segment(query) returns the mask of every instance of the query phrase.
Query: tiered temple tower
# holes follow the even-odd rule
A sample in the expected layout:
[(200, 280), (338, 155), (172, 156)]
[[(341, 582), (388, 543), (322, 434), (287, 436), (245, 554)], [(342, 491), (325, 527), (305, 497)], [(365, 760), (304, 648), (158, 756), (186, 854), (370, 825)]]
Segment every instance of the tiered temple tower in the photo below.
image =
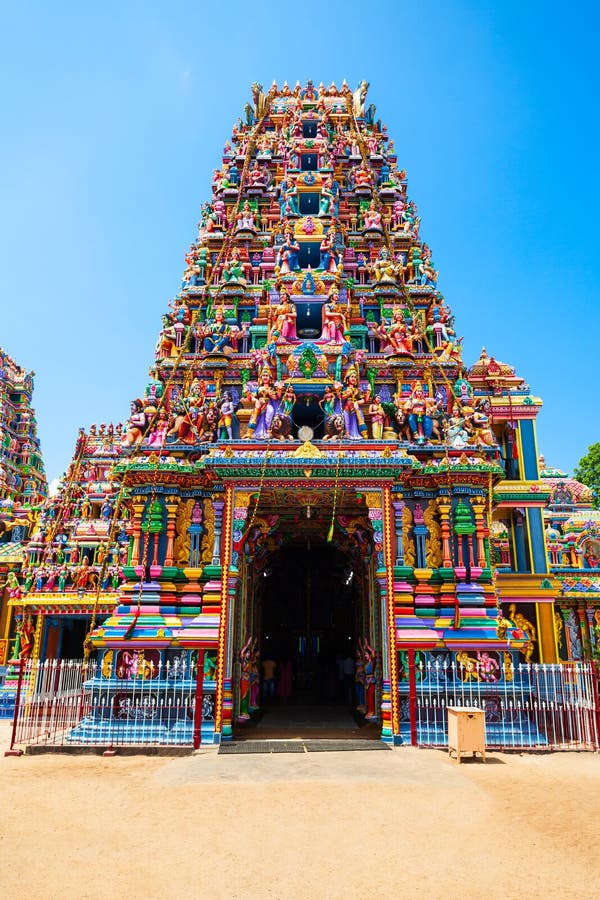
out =
[[(33, 375), (22, 368), (5, 352), (0, 349), (0, 578), (4, 589), (10, 574), (12, 580), (20, 568), (23, 558), (23, 543), (30, 532), (36, 510), (47, 496), (47, 484), (37, 431), (35, 412), (31, 404), (34, 384)], [(8, 594), (3, 588), (0, 612), (0, 666), (6, 662), (11, 624), (11, 616), (8, 605)]]
[[(127, 426), (80, 436), (74, 461), (30, 548), (30, 563), (17, 602), (38, 615), (40, 644), (48, 640), (56, 610), (92, 618), (86, 647), (101, 657), (104, 683), (122, 698), (135, 680), (161, 678), (165, 664), (194, 678), (200, 651), (204, 659), (204, 736), (220, 742), (251, 716), (257, 693), (252, 690), (260, 652), (294, 655), (307, 692), (315, 691), (316, 673), (349, 647), (357, 655), (363, 715), (380, 726), (383, 740), (399, 742), (408, 729), (406, 699), (427, 658), (436, 660), (443, 678), (485, 668), (487, 683), (511, 679), (518, 658), (556, 661), (554, 619), (555, 583), (549, 580), (542, 515), (548, 492), (539, 480), (534, 421), (541, 404), (512, 368), (483, 353), (471, 370), (465, 368), (451, 310), (440, 292), (431, 250), (421, 238), (420, 218), (387, 131), (366, 99), (367, 87), (308, 84), (301, 88), (253, 86), (244, 121), (238, 119), (213, 178), (211, 199), (202, 206), (197, 238), (187, 251), (182, 285), (164, 316), (149, 383), (132, 405)], [(101, 737), (107, 721), (90, 719), (81, 729)], [(530, 604), (533, 615), (518, 615), (522, 603)]]

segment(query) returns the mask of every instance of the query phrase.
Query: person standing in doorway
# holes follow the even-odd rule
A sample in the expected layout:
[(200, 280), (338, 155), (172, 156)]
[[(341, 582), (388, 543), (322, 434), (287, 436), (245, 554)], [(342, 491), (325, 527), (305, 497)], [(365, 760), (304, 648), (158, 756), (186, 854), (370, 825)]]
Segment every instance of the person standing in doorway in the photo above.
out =
[(263, 701), (274, 698), (275, 694), (275, 683), (276, 663), (268, 654), (262, 662), (263, 688)]
[(344, 690), (345, 702), (350, 706), (354, 706), (355, 673), (355, 668), (354, 659), (351, 652), (349, 650), (343, 660), (343, 672)]

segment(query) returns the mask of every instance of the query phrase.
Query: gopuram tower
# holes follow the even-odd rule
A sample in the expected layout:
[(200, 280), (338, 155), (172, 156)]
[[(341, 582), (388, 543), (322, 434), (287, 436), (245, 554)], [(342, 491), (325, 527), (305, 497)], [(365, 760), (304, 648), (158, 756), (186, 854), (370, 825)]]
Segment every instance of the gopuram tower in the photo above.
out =
[[(541, 404), (512, 369), (483, 353), (471, 372), (465, 368), (451, 310), (439, 290), (431, 249), (421, 238), (421, 221), (385, 127), (366, 103), (367, 85), (318, 87), (311, 82), (293, 89), (254, 85), (244, 121), (238, 120), (212, 180), (212, 198), (203, 204), (197, 238), (188, 249), (181, 287), (163, 318), (149, 383), (132, 404), (128, 425), (113, 432), (105, 455), (96, 435), (81, 435), (72, 475), (77, 478), (103, 455), (103, 492), (91, 500), (105, 510), (101, 559), (91, 535), (79, 539), (77, 578), (85, 555), (97, 578), (86, 581), (78, 599), (93, 621), (86, 645), (100, 660), (103, 682), (122, 698), (132, 682), (163, 677), (166, 667), (194, 681), (203, 658), (203, 737), (215, 743), (229, 738), (258, 705), (259, 656), (294, 661), (296, 689), (309, 705), (323, 696), (337, 657), (358, 659), (359, 711), (379, 728), (382, 740), (398, 743), (408, 736), (407, 696), (427, 661), (437, 660), (441, 673), (489, 661), (499, 681), (509, 679), (524, 650), (552, 662), (552, 612), (537, 621), (545, 651), (501, 609), (503, 576), (511, 604), (544, 598), (546, 563), (541, 511), (547, 496), (539, 486), (534, 421)], [(33, 567), (62, 533), (62, 570), (78, 545), (77, 527), (65, 528), (55, 522), (34, 548)], [(81, 723), (80, 734), (101, 737), (109, 726), (105, 713)], [(69, 478), (55, 503), (73, 517)], [(512, 542), (502, 558), (494, 542), (497, 535)], [(143, 723), (159, 737), (164, 722)], [(192, 725), (185, 718), (177, 726), (183, 737)], [(511, 577), (527, 571), (526, 588)], [(61, 589), (69, 594), (69, 573)]]

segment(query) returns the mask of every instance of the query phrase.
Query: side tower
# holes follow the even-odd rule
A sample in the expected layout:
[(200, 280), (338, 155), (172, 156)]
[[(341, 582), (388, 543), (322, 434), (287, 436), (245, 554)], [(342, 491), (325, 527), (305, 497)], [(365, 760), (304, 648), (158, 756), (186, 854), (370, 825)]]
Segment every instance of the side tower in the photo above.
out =
[(11, 634), (14, 629), (10, 604), (15, 587), (16, 574), (20, 569), (23, 559), (23, 544), (32, 531), (37, 514), (47, 495), (47, 486), (32, 398), (34, 385), (33, 372), (28, 372), (16, 364), (6, 352), (0, 350), (0, 577), (3, 585), (2, 604), (0, 611), (0, 665), (4, 665), (8, 659)]
[[(203, 672), (203, 734), (214, 741), (230, 738), (257, 708), (260, 654), (294, 660), (306, 702), (315, 697), (337, 655), (356, 656), (356, 706), (388, 742), (399, 742), (411, 732), (408, 709), (418, 681), (433, 677), (466, 682), (475, 676), (498, 689), (532, 643), (512, 609), (502, 607), (500, 530), (492, 509), (522, 501), (529, 542), (521, 542), (517, 513), (511, 520), (516, 575), (534, 578), (523, 590), (546, 590), (538, 576), (546, 575), (540, 487), (529, 425), (539, 404), (513, 370), (483, 355), (470, 372), (465, 369), (453, 314), (439, 290), (431, 249), (420, 238), (420, 218), (385, 127), (366, 103), (367, 83), (357, 89), (304, 85), (253, 89), (253, 101), (235, 126), (213, 178), (211, 200), (203, 205), (197, 238), (187, 251), (182, 286), (164, 316), (148, 385), (133, 405), (110, 478), (111, 523), (96, 578), (96, 610), (109, 566), (118, 566), (119, 603), (110, 617), (90, 633), (85, 645), (101, 659), (101, 672), (90, 689), (112, 692), (112, 702), (79, 728), (88, 740), (103, 738), (112, 728), (107, 709), (125, 717), (135, 736), (140, 683), (168, 684), (169, 677), (189, 679), (190, 697)], [(143, 733), (161, 741), (167, 728), (186, 741), (193, 727), (184, 710), (175, 727), (145, 707)], [(72, 547), (78, 519), (72, 507), (68, 529), (54, 525), (42, 539), (41, 556), (51, 553), (57, 532)], [(499, 486), (506, 477), (513, 483), (514, 495)], [(68, 498), (74, 476), (62, 488)]]

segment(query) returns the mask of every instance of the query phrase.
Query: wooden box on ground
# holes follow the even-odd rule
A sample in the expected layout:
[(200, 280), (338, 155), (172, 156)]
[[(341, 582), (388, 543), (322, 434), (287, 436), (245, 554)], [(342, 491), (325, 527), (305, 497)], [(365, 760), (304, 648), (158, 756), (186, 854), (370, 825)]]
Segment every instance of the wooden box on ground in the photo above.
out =
[(450, 756), (454, 752), (459, 763), (462, 756), (480, 754), (485, 762), (485, 731), (484, 710), (474, 707), (448, 707), (448, 749)]

